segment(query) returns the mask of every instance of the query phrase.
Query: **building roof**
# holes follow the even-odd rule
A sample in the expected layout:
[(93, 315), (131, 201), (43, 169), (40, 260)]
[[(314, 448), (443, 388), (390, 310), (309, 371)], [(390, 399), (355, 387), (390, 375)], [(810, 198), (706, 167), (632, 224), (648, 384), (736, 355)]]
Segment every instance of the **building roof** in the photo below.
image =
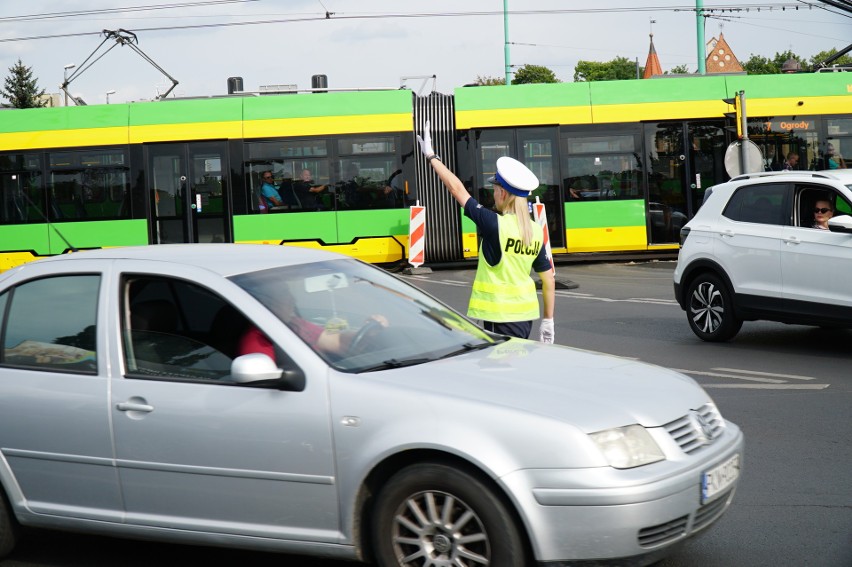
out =
[(707, 55), (705, 63), (706, 73), (724, 73), (741, 72), (744, 70), (742, 66), (726, 41), (722, 33), (720, 33), (718, 38), (711, 38), (707, 43)]
[(653, 41), (653, 32), (650, 35), (650, 44), (649, 51), (644, 70), (643, 79), (649, 78), (655, 75), (662, 75), (663, 73), (655, 48)]

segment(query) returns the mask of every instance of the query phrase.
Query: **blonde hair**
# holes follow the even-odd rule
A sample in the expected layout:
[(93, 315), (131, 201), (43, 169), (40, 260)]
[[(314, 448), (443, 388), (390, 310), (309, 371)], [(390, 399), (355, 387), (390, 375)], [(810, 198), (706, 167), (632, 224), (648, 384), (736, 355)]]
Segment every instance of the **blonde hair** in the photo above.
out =
[(500, 187), (506, 194), (506, 199), (503, 201), (502, 214), (511, 214), (516, 216), (520, 235), (525, 246), (530, 246), (532, 239), (532, 235), (531, 220), (529, 214), (529, 207), (526, 199), (517, 196)]

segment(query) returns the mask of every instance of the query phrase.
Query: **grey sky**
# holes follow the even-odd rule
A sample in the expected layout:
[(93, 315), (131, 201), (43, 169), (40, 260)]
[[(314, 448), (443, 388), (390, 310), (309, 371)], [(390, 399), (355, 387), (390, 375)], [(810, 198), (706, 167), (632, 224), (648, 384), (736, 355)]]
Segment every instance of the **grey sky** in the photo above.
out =
[[(23, 2), (3, 0), (0, 15), (0, 69), (4, 77), (18, 58), (32, 68), (41, 88), (57, 93), (65, 64), (81, 64), (104, 39), (98, 32), (105, 29), (137, 30), (138, 46), (181, 84), (172, 93), (183, 97), (226, 93), (228, 76), (243, 76), (245, 90), (257, 90), (260, 85), (291, 84), (310, 89), (312, 74), (327, 74), (329, 88), (400, 87), (402, 77), (436, 76), (437, 90), (446, 93), (481, 76), (504, 77), (504, 39), (503, 0), (433, 0), (427, 3), (404, 0), (259, 0), (246, 2), (142, 0), (30, 0)], [(512, 65), (535, 64), (550, 67), (562, 81), (572, 81), (577, 60), (608, 61), (620, 55), (643, 65), (648, 52), (650, 30), (664, 71), (685, 63), (691, 72), (697, 70), (695, 2), (662, 0), (639, 3), (628, 0), (508, 0), (510, 55)], [(735, 55), (744, 62), (752, 53), (770, 57), (789, 48), (806, 59), (823, 50), (843, 48), (852, 41), (852, 17), (808, 6), (824, 6), (814, 2), (741, 2), (704, 0), (705, 8), (749, 6), (749, 11), (726, 13), (724, 19), (707, 18), (705, 30), (706, 40), (723, 32)], [(91, 104), (102, 103), (111, 89), (110, 103), (151, 99), (170, 85), (163, 75), (126, 46), (117, 46), (72, 82), (70, 90)], [(185, 5), (174, 9), (154, 9), (32, 19), (20, 16), (161, 5)], [(94, 34), (7, 42), (13, 38), (89, 33)], [(221, 23), (271, 21), (271, 23), (214, 27)], [(423, 81), (410, 79), (406, 84), (417, 92)], [(211, 27), (161, 30), (150, 29), (198, 25)], [(98, 53), (115, 43), (110, 40)]]

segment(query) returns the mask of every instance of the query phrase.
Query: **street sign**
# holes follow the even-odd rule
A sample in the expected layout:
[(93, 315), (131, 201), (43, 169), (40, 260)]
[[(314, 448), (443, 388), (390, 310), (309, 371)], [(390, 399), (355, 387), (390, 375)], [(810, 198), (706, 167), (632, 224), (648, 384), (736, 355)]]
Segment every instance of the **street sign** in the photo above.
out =
[[(755, 173), (763, 171), (763, 156), (759, 147), (750, 140), (746, 139), (732, 142), (727, 148), (724, 159), (724, 163), (726, 171), (730, 177), (734, 177), (743, 173)], [(746, 167), (741, 166), (744, 160), (746, 164)]]

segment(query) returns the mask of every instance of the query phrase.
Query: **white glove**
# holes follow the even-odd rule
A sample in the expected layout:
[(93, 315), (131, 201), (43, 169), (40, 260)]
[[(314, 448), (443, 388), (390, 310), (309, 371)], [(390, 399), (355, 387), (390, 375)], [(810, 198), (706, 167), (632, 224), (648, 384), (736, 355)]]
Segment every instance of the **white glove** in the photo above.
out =
[(553, 344), (555, 335), (554, 324), (554, 320), (551, 318), (543, 318), (540, 323), (540, 342), (547, 344)]
[(430, 133), (430, 121), (428, 120), (424, 124), (423, 137), (417, 134), (416, 139), (420, 146), (421, 152), (427, 157), (435, 154), (432, 145), (432, 141)]

